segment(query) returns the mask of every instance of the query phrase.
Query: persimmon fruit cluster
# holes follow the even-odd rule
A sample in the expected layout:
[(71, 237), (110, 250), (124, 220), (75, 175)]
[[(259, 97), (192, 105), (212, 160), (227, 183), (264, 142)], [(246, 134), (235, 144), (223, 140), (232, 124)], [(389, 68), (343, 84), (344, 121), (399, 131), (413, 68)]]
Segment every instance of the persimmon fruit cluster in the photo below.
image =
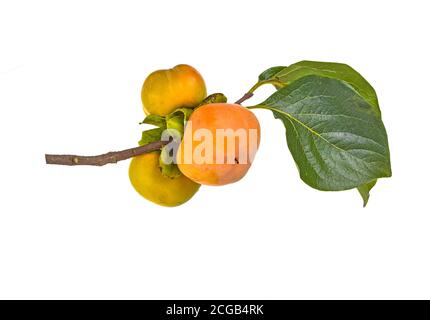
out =
[[(216, 136), (218, 130), (243, 130), (247, 132), (253, 131), (256, 136), (256, 146), (247, 146), (247, 150), (254, 155), (258, 148), (260, 137), (260, 126), (258, 120), (252, 112), (238, 104), (218, 103), (201, 104), (207, 95), (206, 86), (203, 78), (198, 71), (189, 65), (182, 64), (167, 70), (159, 70), (150, 74), (143, 83), (141, 95), (145, 115), (166, 116), (180, 108), (194, 108), (186, 124), (182, 139), (176, 156), (177, 164), (180, 174), (174, 177), (166, 176), (161, 169), (159, 161), (160, 152), (156, 151), (134, 157), (131, 161), (129, 169), (129, 178), (134, 188), (141, 196), (159, 205), (171, 207), (180, 205), (191, 199), (199, 189), (200, 185), (218, 186), (236, 182), (245, 176), (251, 165), (252, 159), (248, 156), (245, 161), (240, 162), (240, 149), (236, 140), (233, 148), (228, 147), (228, 143), (219, 144), (212, 140), (213, 161), (202, 163), (191, 157), (191, 161), (185, 161), (186, 147), (193, 155), (201, 142), (194, 139), (194, 133), (202, 128)], [(222, 153), (224, 160), (235, 159), (233, 163), (216, 159), (218, 152)], [(246, 139), (246, 144), (251, 140)]]

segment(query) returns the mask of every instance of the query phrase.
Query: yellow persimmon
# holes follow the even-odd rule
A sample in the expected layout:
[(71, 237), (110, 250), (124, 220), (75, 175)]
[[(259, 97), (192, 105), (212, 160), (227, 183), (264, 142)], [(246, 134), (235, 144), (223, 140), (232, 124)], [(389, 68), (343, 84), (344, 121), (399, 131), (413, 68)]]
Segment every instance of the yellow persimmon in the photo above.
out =
[(171, 69), (159, 70), (152, 73), (146, 78), (142, 87), (141, 97), (145, 113), (164, 116), (181, 107), (196, 107), (207, 95), (205, 83), (199, 72), (191, 66), (184, 64), (180, 64)]
[(170, 207), (181, 205), (190, 199), (198, 190), (200, 186), (199, 184), (194, 182), (183, 175), (175, 178), (170, 178), (162, 174), (159, 165), (160, 152), (152, 152), (132, 158), (129, 169), (129, 176), (131, 183), (136, 191), (142, 196), (148, 200), (160, 205)]

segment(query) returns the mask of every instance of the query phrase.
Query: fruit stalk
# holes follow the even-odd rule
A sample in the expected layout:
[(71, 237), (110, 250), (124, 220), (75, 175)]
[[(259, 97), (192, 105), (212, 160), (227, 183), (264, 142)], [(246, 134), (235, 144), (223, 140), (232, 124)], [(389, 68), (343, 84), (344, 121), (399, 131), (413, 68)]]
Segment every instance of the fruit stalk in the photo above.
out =
[(80, 165), (102, 166), (111, 163), (115, 163), (119, 161), (128, 159), (136, 156), (154, 151), (159, 150), (170, 141), (157, 141), (141, 146), (132, 148), (119, 151), (109, 152), (104, 154), (93, 156), (66, 155), (54, 154), (45, 154), (46, 164), (65, 165), (71, 166)]

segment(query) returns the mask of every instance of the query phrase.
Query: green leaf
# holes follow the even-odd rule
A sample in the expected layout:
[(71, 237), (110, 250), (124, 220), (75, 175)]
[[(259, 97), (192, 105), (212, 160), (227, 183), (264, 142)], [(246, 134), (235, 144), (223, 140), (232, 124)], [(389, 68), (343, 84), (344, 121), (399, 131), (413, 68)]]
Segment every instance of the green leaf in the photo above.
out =
[(285, 126), (288, 146), (298, 167), (302, 180), (310, 186), (320, 190), (333, 191), (350, 189), (360, 186), (378, 178), (391, 176), (391, 169), (388, 142), (386, 132), (381, 119), (375, 115), (373, 107), (349, 85), (343, 81), (322, 76), (310, 75), (301, 78), (278, 90), (263, 103), (250, 108), (261, 108), (271, 110), (276, 118), (280, 119)]
[(159, 163), (159, 165), (161, 169), (162, 174), (170, 178), (174, 178), (178, 177), (182, 174), (177, 165), (169, 160), (175, 155), (169, 154), (169, 149), (167, 148), (163, 148), (160, 154)]
[[(259, 75), (259, 82), (261, 83), (265, 82), (274, 81), (279, 82), (277, 81), (284, 83), (279, 79), (277, 78), (277, 74), (281, 72), (283, 70), (287, 68), (288, 67), (281, 66), (277, 66), (268, 69)], [(277, 88), (275, 89), (279, 89), (284, 86), (283, 85), (275, 84), (273, 85)]]
[(181, 142), (183, 133), (179, 132), (176, 128), (169, 128), (163, 131), (161, 139), (164, 141), (171, 141), (162, 148), (159, 159), (159, 164), (162, 174), (170, 178), (175, 178), (181, 175), (180, 171), (176, 164), (176, 157), (177, 151)]
[(272, 67), (266, 70), (262, 73), (259, 76), (259, 81), (264, 81), (277, 78), (277, 74), (282, 72), (283, 70), (287, 68), (288, 67), (282, 66), (275, 66), (277, 67)]
[[(270, 68), (263, 72), (259, 77), (259, 81), (262, 82), (279, 81), (286, 85), (298, 79), (307, 75), (319, 75), (344, 81), (350, 85), (365, 99), (371, 104), (376, 116), (380, 117), (381, 114), (376, 93), (372, 86), (355, 70), (346, 64), (326, 62), (302, 61), (286, 67), (279, 66)], [(358, 187), (358, 191), (359, 191), (364, 203), (367, 204), (370, 190), (376, 182), (370, 186), (366, 184)], [(279, 90), (282, 86), (275, 83), (275, 87)]]
[(372, 86), (355, 70), (346, 64), (327, 62), (306, 61), (302, 61), (286, 67), (274, 67), (267, 70), (260, 74), (259, 78), (259, 82), (272, 80), (279, 81), (287, 85), (305, 76), (312, 75), (317, 75), (327, 77), (344, 81), (354, 88), (373, 108), (372, 108), (377, 116), (381, 116), (376, 93)]
[(187, 108), (178, 108), (180, 109), (176, 109), (174, 112), (167, 116), (168, 117), (176, 115), (181, 114), (183, 115), (185, 123), (189, 119), (191, 115), (194, 110), (195, 109)]
[(185, 124), (194, 110), (190, 108), (179, 108), (174, 111), (165, 117), (156, 115), (149, 115), (140, 123), (154, 125), (158, 127), (150, 130), (143, 131), (141, 140), (139, 141), (139, 145), (144, 145), (153, 142), (163, 140), (167, 141), (171, 138), (173, 138), (173, 143), (170, 143), (161, 149), (159, 160), (159, 166), (162, 173), (165, 176), (173, 179), (181, 175), (179, 169), (175, 163), (169, 160), (174, 159), (183, 134)]
[(139, 124), (148, 124), (156, 126), (161, 128), (165, 128), (166, 126), (166, 122), (165, 117), (157, 115), (151, 115), (153, 114), (146, 116), (145, 119)]
[(181, 141), (184, 131), (185, 124), (188, 120), (194, 110), (190, 108), (180, 108), (165, 117), (167, 131), (166, 129), (163, 133), (163, 139), (171, 138), (173, 141), (167, 145), (163, 147), (160, 155), (159, 162), (162, 174), (170, 178), (175, 178), (181, 175), (179, 169), (175, 163), (171, 160), (176, 158), (177, 149)]
[(161, 138), (162, 133), (164, 129), (162, 128), (153, 128), (155, 129), (150, 129), (142, 132), (141, 140), (139, 141), (139, 145), (145, 145), (149, 143), (159, 141)]
[(367, 204), (370, 196), (370, 190), (373, 188), (377, 181), (377, 179), (376, 179), (364, 184), (357, 187), (357, 188), (359, 192), (363, 199), (363, 206), (364, 208)]
[(206, 97), (197, 107), (208, 104), (217, 103), (225, 103), (227, 102), (227, 98), (224, 94), (220, 93), (215, 93)]
[(177, 114), (170, 117), (166, 120), (167, 124), (167, 128), (176, 130), (182, 135), (183, 135), (184, 129), (184, 116), (182, 115)]
[(180, 134), (181, 136), (183, 135), (185, 123), (187, 122), (193, 111), (193, 109), (187, 108), (179, 108), (170, 114), (166, 116), (166, 125), (167, 129), (173, 129), (177, 130)]

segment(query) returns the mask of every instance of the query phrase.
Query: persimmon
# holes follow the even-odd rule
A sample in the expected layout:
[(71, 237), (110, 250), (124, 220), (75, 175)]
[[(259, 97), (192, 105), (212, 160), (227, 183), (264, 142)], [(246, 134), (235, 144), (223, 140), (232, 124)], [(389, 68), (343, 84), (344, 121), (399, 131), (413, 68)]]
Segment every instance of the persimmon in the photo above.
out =
[(214, 103), (199, 107), (193, 112), (186, 126), (183, 138), (178, 149), (177, 158), (177, 163), (181, 172), (190, 179), (200, 184), (211, 185), (223, 185), (235, 182), (241, 179), (248, 171), (260, 141), (260, 126), (258, 120), (252, 112), (238, 104)]
[(153, 71), (146, 79), (143, 84), (141, 92), (141, 97), (145, 113), (164, 116), (181, 107), (194, 107), (200, 103), (206, 96), (206, 86), (202, 77), (198, 71), (189, 65), (184, 64), (180, 64), (171, 69)]
[(180, 205), (189, 200), (198, 190), (200, 186), (199, 184), (194, 182), (183, 175), (173, 178), (168, 177), (162, 174), (159, 165), (160, 152), (152, 152), (132, 158), (129, 169), (129, 177), (132, 185), (137, 192), (146, 199), (163, 206), (172, 207)]

